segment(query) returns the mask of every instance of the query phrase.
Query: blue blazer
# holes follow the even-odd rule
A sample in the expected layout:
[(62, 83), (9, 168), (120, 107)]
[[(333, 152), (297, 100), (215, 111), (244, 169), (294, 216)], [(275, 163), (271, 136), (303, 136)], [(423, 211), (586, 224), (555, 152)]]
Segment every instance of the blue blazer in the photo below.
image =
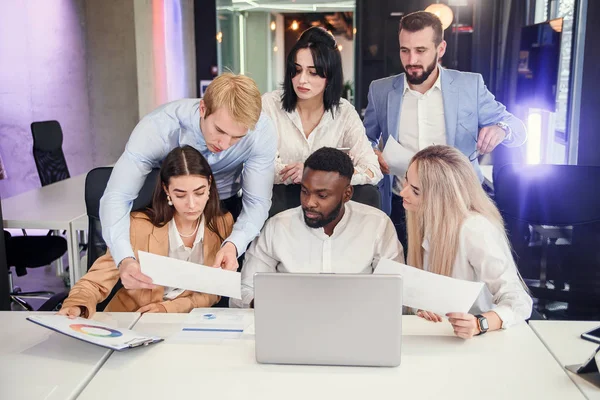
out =
[[(506, 110), (504, 105), (496, 101), (485, 85), (481, 75), (440, 68), (447, 144), (456, 148), (468, 157), (475, 152), (479, 130), (483, 127), (503, 122), (510, 126), (512, 132), (510, 140), (505, 140), (502, 144), (509, 147), (521, 146), (525, 142), (527, 135), (525, 126), (520, 120)], [(369, 87), (368, 104), (364, 118), (366, 133), (374, 148), (381, 139), (385, 145), (390, 134), (398, 141), (398, 127), (404, 90), (404, 73), (394, 76), (373, 81)], [(382, 208), (388, 215), (391, 213), (392, 175), (385, 175), (379, 185), (382, 201)], [(475, 170), (482, 182), (484, 180), (477, 160), (473, 162)]]

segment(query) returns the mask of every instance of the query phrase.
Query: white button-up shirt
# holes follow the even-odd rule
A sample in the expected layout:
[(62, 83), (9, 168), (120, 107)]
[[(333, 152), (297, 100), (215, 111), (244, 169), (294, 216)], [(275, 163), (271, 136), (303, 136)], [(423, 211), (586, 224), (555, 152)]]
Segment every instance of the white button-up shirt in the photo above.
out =
[(373, 207), (350, 201), (345, 204), (345, 213), (331, 236), (326, 235), (323, 228), (311, 228), (306, 225), (301, 206), (280, 213), (268, 220), (261, 234), (252, 244), (247, 253), (242, 271), (242, 302), (231, 298), (231, 306), (248, 307), (254, 297), (253, 280), (256, 272), (314, 273), (352, 273), (371, 274), (381, 259), (388, 259), (404, 263), (404, 253), (392, 222), (386, 214)]
[[(463, 223), (460, 231), (459, 246), (453, 269), (452, 277), (459, 279), (485, 283), (482, 291), (469, 312), (474, 315), (490, 311), (496, 312), (502, 321), (502, 328), (506, 328), (514, 324), (525, 320), (530, 317), (532, 310), (532, 300), (525, 290), (517, 273), (517, 269), (509, 246), (502, 232), (486, 218), (479, 214), (471, 214)], [(425, 270), (429, 270), (429, 242), (426, 238), (422, 245), (424, 252), (423, 266)]]
[[(169, 257), (199, 264), (203, 264), (203, 237), (205, 224), (204, 221), (204, 217), (202, 217), (200, 222), (192, 248), (186, 247), (181, 238), (174, 219), (173, 219), (168, 223)], [(165, 287), (164, 296), (163, 295), (164, 300), (170, 300), (174, 299), (185, 291), (185, 289), (169, 287)]]
[[(404, 93), (401, 108), (398, 132), (399, 143), (411, 152), (415, 153), (431, 145), (446, 145), (445, 119), (441, 83), (441, 73), (438, 77), (433, 86), (423, 94), (411, 89), (405, 75), (404, 78)], [(401, 183), (405, 176), (396, 176), (394, 180), (393, 192), (398, 195), (402, 188)]]
[[(275, 125), (278, 137), (278, 154), (276, 158), (274, 184), (290, 184), (291, 180), (282, 182), (280, 172), (288, 164), (305, 161), (313, 152), (323, 147), (344, 148), (349, 148), (348, 153), (352, 159), (356, 172), (351, 180), (351, 185), (368, 184), (377, 184), (383, 177), (377, 159), (366, 136), (364, 127), (354, 107), (346, 99), (341, 99), (339, 107), (333, 112), (325, 112), (319, 123), (307, 138), (304, 131), (299, 113), (295, 110), (290, 113), (283, 110), (281, 101), (282, 91), (278, 90), (262, 95), (262, 110), (271, 118)], [(373, 177), (368, 176), (367, 171), (371, 172)]]

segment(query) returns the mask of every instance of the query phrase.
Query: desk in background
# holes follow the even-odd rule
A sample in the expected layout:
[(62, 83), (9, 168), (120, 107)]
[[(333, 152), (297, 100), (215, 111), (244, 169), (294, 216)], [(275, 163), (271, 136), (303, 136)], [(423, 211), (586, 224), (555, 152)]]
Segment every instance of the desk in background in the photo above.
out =
[(217, 344), (195, 342), (185, 343), (170, 341), (169, 337), (179, 332), (187, 314), (144, 314), (133, 328), (138, 332), (156, 334), (166, 338), (165, 343), (120, 353), (113, 353), (82, 393), (78, 399), (119, 398), (167, 398), (280, 399), (405, 399), (428, 398), (461, 399), (576, 399), (584, 397), (530, 328), (524, 323), (505, 331), (494, 332), (466, 341), (454, 336), (450, 324), (446, 322), (435, 324), (413, 316), (403, 316), (402, 364), (397, 368), (337, 367), (257, 364), (255, 359), (254, 340), (227, 340)]
[(80, 278), (79, 241), (73, 222), (78, 219), (86, 216), (86, 210), (84, 193), (86, 173), (78, 176), (66, 179), (43, 187), (37, 188), (13, 197), (2, 200), (4, 228), (21, 229), (42, 229), (67, 231), (69, 274), (71, 287)]
[[(77, 340), (49, 330), (26, 320), (26, 316), (45, 313), (25, 312), (0, 312), (0, 395), (0, 399), (39, 400), (39, 399), (52, 400), (74, 399), (94, 376), (112, 351)], [(97, 313), (93, 319), (122, 328), (131, 328), (139, 317), (140, 313)]]
[[(531, 327), (555, 358), (558, 363), (562, 368), (566, 365), (580, 364), (587, 360), (588, 358), (598, 346), (598, 344), (581, 339), (580, 335), (585, 332), (600, 326), (600, 321), (530, 321)], [(600, 399), (600, 388), (595, 386), (581, 377), (569, 371), (565, 370), (568, 375), (588, 399)]]

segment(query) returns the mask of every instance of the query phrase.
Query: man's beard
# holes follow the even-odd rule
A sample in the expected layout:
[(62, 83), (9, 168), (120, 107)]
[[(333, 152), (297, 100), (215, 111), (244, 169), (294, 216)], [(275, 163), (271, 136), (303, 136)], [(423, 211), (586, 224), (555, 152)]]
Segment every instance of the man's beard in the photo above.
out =
[[(424, 69), (421, 75), (412, 75), (406, 72), (407, 81), (411, 84), (415, 85), (419, 85), (426, 81), (434, 70), (438, 62), (438, 57), (437, 54), (434, 60), (431, 65)], [(405, 66), (405, 72), (409, 69), (412, 65)], [(419, 65), (415, 67), (420, 67)]]
[(318, 219), (310, 219), (306, 217), (306, 211), (314, 212), (303, 208), (303, 213), (305, 222), (307, 226), (314, 229), (323, 227), (334, 221), (339, 215), (343, 205), (343, 200), (341, 200), (334, 210), (326, 216), (322, 216)]

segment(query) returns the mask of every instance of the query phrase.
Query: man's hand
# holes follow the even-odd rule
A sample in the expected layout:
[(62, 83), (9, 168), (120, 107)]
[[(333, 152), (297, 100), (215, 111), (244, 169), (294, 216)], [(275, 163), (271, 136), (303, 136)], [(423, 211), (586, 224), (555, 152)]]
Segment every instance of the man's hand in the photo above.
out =
[(56, 314), (61, 315), (69, 316), (67, 317), (70, 319), (74, 319), (80, 316), (82, 312), (81, 308), (78, 306), (73, 306), (71, 307), (62, 307), (58, 313)]
[(301, 182), (303, 173), (304, 165), (303, 163), (292, 163), (285, 166), (280, 172), (282, 182), (285, 182), (288, 178), (292, 178), (292, 183), (297, 184)]
[(477, 148), (478, 152), (482, 155), (487, 154), (493, 151), (495, 147), (503, 141), (506, 137), (506, 133), (503, 129), (496, 125), (490, 125), (482, 128), (479, 132), (477, 144)]
[(221, 248), (218, 252), (215, 257), (215, 261), (213, 265), (214, 268), (222, 268), (227, 270), (236, 271), (239, 265), (237, 259), (237, 249), (235, 245), (231, 242), (226, 242)]
[(137, 312), (144, 314), (145, 313), (167, 313), (166, 309), (163, 304), (157, 303), (152, 303), (138, 309)]
[(390, 174), (390, 172), (389, 167), (382, 154), (382, 152), (377, 149), (374, 149), (374, 151), (377, 156), (380, 167), (381, 170), (383, 174)]
[(152, 283), (152, 279), (142, 273), (138, 261), (132, 258), (125, 258), (121, 263), (119, 267), (119, 272), (121, 281), (123, 285), (126, 289), (152, 289), (156, 287)]

